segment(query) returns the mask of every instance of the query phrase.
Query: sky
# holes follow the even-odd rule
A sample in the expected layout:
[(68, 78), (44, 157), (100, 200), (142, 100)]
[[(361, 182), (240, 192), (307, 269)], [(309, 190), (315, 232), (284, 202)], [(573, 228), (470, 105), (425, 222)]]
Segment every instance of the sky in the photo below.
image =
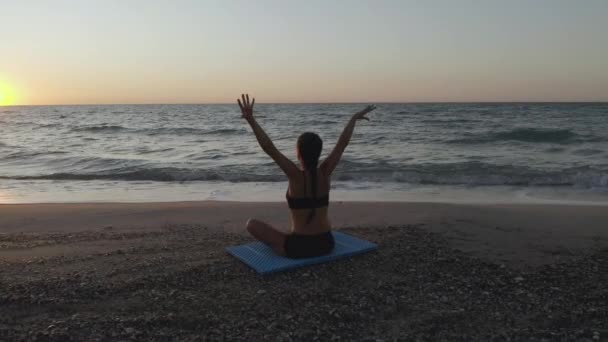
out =
[(231, 103), (243, 92), (254, 94), (259, 102), (429, 102), (526, 101), (608, 101), (608, 0), (567, 1), (563, 0), (486, 0), (308, 1), (285, 0), (219, 1), (57, 0), (0, 0), (0, 104), (26, 104)]

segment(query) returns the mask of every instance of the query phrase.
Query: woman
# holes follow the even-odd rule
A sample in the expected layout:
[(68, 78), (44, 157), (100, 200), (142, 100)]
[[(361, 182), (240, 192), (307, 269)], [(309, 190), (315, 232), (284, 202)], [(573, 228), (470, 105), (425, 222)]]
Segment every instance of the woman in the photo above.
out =
[(369, 120), (365, 115), (374, 110), (376, 106), (369, 106), (359, 112), (354, 114), (345, 128), (333, 150), (323, 162), (319, 164), (319, 159), (322, 148), (322, 140), (317, 134), (309, 132), (304, 133), (298, 138), (296, 153), (300, 163), (299, 167), (277, 150), (273, 143), (253, 117), (253, 109), (255, 98), (250, 102), (248, 95), (242, 95), (242, 99), (237, 99), (243, 117), (249, 123), (261, 147), (279, 166), (288, 177), (289, 185), (286, 195), (291, 214), (292, 232), (288, 234), (282, 232), (265, 223), (255, 219), (249, 219), (246, 228), (254, 237), (270, 246), (277, 254), (291, 258), (303, 258), (324, 255), (330, 253), (334, 247), (334, 242), (328, 215), (328, 205), (330, 185), (330, 178), (352, 136), (356, 121), (362, 119)]

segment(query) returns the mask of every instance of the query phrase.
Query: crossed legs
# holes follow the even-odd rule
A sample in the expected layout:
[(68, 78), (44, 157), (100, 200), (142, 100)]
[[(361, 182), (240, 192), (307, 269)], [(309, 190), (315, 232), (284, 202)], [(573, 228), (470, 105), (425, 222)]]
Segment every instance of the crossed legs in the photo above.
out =
[(258, 240), (268, 245), (278, 254), (285, 257), (285, 250), (284, 246), (285, 244), (286, 234), (276, 229), (268, 224), (258, 220), (254, 219), (248, 219), (246, 226), (247, 231), (252, 235)]

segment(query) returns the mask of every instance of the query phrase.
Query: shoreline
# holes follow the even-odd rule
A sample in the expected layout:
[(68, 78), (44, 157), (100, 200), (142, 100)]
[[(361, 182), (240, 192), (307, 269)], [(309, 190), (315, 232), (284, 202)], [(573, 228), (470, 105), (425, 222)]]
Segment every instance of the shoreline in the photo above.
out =
[[(122, 181), (60, 181), (40, 180), (24, 181), (4, 180), (0, 186), (0, 203), (10, 204), (87, 203), (154, 203), (200, 201), (257, 202), (269, 202), (282, 201), (287, 182), (239, 182), (217, 181), (169, 182), (144, 181), (140, 182)], [(384, 202), (419, 202), (477, 204), (531, 204), (608, 205), (608, 192), (600, 188), (580, 188), (564, 186), (516, 186), (498, 185), (486, 186), (413, 184), (396, 182), (346, 181), (332, 181), (331, 201)]]

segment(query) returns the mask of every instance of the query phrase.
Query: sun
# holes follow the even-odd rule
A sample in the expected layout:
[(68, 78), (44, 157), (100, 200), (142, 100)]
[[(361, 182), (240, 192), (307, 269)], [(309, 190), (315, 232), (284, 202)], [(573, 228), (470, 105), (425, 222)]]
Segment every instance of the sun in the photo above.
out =
[(15, 93), (13, 89), (6, 84), (1, 82), (0, 83), (0, 106), (5, 106), (14, 105), (15, 103)]

